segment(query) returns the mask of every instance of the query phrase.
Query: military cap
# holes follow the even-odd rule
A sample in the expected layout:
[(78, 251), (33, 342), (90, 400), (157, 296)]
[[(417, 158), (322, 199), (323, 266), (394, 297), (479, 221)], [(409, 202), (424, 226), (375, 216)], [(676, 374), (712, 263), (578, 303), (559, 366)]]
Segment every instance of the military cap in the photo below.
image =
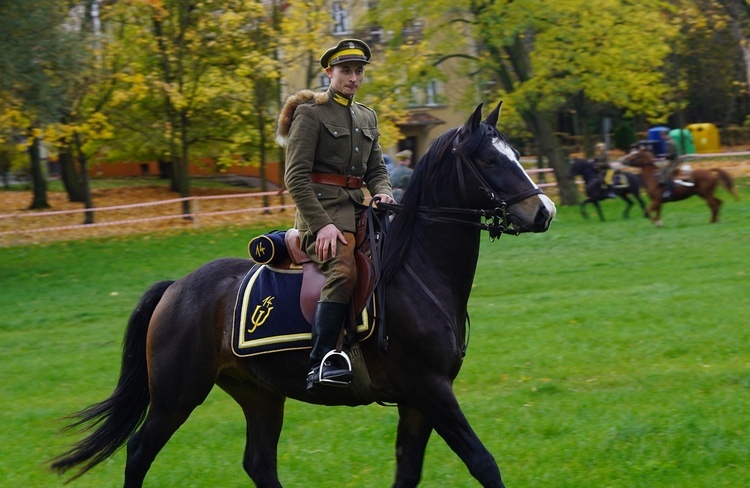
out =
[(412, 151), (407, 149), (400, 152), (395, 155), (396, 160), (402, 160), (411, 159), (412, 157)]
[(363, 41), (356, 39), (345, 39), (340, 41), (337, 45), (326, 50), (320, 59), (320, 63), (323, 68), (327, 68), (334, 65), (346, 62), (361, 62), (369, 65), (371, 55), (371, 51), (368, 45)]

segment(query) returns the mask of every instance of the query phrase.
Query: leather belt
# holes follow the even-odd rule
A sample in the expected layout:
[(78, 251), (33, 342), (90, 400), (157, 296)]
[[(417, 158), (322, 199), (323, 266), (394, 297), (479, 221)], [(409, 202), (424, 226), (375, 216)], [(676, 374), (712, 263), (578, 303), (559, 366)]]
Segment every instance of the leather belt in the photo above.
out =
[(338, 186), (350, 189), (358, 189), (364, 187), (364, 178), (360, 176), (344, 175), (321, 173), (311, 173), (309, 178), (312, 183), (317, 183)]

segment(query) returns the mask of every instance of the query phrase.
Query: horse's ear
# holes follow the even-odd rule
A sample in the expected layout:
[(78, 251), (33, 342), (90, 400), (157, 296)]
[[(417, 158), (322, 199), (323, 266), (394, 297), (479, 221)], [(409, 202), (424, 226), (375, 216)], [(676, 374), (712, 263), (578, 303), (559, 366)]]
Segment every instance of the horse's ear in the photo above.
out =
[(484, 121), (487, 124), (495, 128), (496, 128), (500, 113), (501, 109), (502, 99), (498, 104), (486, 118)]
[(461, 134), (465, 134), (470, 133), (477, 129), (481, 122), (481, 118), (482, 108), (483, 104), (480, 103), (464, 125), (461, 130)]

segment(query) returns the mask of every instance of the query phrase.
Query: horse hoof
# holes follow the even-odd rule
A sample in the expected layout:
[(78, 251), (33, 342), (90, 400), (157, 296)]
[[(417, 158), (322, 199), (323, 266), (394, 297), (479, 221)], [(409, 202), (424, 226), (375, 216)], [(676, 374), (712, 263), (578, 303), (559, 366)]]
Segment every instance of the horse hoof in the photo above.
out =
[(657, 227), (661, 227), (663, 226), (663, 222), (660, 220), (656, 220), (658, 221), (654, 221), (654, 225)]

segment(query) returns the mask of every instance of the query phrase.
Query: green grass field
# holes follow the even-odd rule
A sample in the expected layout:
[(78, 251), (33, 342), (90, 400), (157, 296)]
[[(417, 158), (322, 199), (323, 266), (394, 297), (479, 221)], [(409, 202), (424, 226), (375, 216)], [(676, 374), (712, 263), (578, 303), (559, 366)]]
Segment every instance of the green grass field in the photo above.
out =
[[(605, 202), (606, 222), (582, 220), (576, 208), (562, 208), (548, 233), (484, 240), (470, 307), (472, 331), (467, 359), (454, 389), (474, 429), (498, 461), (507, 487), (738, 487), (750, 485), (750, 331), (747, 315), (750, 310), (750, 181), (740, 181), (743, 202), (735, 202), (723, 192), (722, 222), (710, 226), (708, 208), (698, 198), (665, 206), (663, 228), (656, 229), (642, 217), (620, 220), (621, 202)], [(44, 462), (79, 437), (58, 436), (60, 417), (109, 396), (119, 373), (121, 341), (126, 321), (141, 294), (156, 280), (179, 277), (214, 257), (245, 255), (246, 242), (261, 229), (229, 229), (0, 249), (1, 311), (0, 486), (62, 486), (63, 479), (47, 471)], [(289, 401), (280, 445), (279, 468), (282, 484), (291, 487), (389, 487), (393, 479), (396, 409), (377, 406), (354, 408), (320, 407)], [(245, 430), (241, 410), (217, 388), (159, 454), (145, 482), (150, 487), (230, 487), (251, 485), (241, 466)], [(428, 445), (421, 487), (479, 486), (438, 435)], [(124, 450), (71, 485), (77, 487), (121, 486), (125, 455)]]

